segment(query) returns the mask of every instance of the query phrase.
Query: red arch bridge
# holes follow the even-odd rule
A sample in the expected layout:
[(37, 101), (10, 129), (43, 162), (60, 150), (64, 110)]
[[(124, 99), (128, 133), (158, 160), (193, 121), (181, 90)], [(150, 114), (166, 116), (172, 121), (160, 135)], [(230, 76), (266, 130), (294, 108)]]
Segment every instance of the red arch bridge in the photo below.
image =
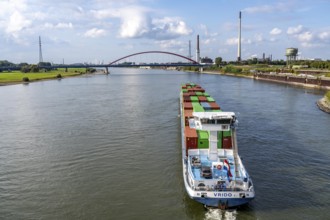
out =
[[(189, 66), (196, 67), (203, 67), (208, 65), (210, 64), (205, 64), (199, 63), (192, 59), (182, 55), (174, 53), (162, 51), (143, 51), (145, 52), (141, 52), (128, 55), (120, 58), (113, 61), (108, 64), (82, 64), (60, 65), (54, 65), (50, 67), (53, 68), (106, 68), (108, 72), (108, 67), (116, 67), (120, 68), (127, 67), (185, 67)], [(184, 60), (186, 62), (177, 62), (157, 63), (141, 63), (121, 62), (131, 57), (143, 55), (144, 54), (164, 54), (176, 57), (178, 57)], [(50, 68), (48, 67), (40, 66), (40, 68)]]

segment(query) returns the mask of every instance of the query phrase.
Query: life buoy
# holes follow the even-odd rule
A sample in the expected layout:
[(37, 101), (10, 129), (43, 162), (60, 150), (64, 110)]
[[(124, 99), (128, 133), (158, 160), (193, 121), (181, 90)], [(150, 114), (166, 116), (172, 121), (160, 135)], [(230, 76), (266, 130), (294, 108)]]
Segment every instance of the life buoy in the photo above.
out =
[(217, 169), (221, 170), (219, 169), (221, 169), (221, 165), (217, 165)]

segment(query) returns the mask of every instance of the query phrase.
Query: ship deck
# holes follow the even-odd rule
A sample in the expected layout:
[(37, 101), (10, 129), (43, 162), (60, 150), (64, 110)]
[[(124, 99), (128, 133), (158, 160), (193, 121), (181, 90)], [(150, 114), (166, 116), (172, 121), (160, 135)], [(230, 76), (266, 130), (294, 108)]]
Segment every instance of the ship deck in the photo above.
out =
[[(235, 178), (235, 174), (234, 159), (232, 155), (228, 155), (225, 157), (221, 157), (216, 161), (212, 161), (208, 159), (208, 155), (194, 155), (190, 156), (190, 165), (193, 176), (195, 180), (218, 179), (216, 180), (229, 180), (229, 173), (232, 175), (230, 178)], [(206, 178), (201, 175), (201, 171), (202, 167), (210, 167), (212, 175), (212, 178)], [(200, 165), (193, 165), (191, 161), (194, 159), (192, 158), (198, 158), (200, 161)], [(227, 160), (230, 167), (230, 169), (229, 167), (230, 172), (227, 171), (227, 169), (224, 169), (224, 161)], [(221, 164), (221, 169), (218, 169), (216, 164)]]

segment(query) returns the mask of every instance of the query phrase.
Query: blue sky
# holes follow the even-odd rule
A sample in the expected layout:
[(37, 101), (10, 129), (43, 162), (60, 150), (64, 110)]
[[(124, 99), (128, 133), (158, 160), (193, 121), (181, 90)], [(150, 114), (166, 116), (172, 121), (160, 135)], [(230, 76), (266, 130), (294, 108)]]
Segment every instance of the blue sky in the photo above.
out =
[(238, 0), (210, 0), (206, 1), (188, 0), (83, 0), (0, 0), (0, 60), (6, 60), (16, 63), (24, 62), (37, 63), (39, 59), (38, 36), (42, 38), (43, 60), (55, 63), (72, 63), (80, 62), (107, 63), (121, 57), (142, 51), (157, 50), (172, 52), (187, 56), (189, 52), (189, 40), (191, 40), (193, 58), (195, 59), (196, 41), (196, 34), (200, 35), (201, 56), (213, 58), (220, 56), (225, 60), (237, 60), (238, 13), (242, 10), (242, 58), (261, 57), (264, 52), (267, 57), (272, 55), (273, 59), (285, 59), (285, 49), (289, 47), (297, 47), (299, 51), (299, 57), (305, 59), (321, 58), (325, 60), (330, 59), (330, 25), (329, 20), (330, 0), (288, 0), (284, 1)]

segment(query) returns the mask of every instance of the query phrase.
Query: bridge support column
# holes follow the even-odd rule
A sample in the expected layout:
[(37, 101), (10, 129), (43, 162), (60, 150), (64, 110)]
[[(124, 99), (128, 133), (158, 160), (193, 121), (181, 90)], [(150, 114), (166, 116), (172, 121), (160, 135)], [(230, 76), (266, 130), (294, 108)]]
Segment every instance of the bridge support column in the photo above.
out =
[(199, 72), (203, 72), (203, 67), (200, 67), (199, 70)]
[(109, 73), (110, 75), (109, 69), (108, 71), (108, 67), (105, 67), (107, 76)]

